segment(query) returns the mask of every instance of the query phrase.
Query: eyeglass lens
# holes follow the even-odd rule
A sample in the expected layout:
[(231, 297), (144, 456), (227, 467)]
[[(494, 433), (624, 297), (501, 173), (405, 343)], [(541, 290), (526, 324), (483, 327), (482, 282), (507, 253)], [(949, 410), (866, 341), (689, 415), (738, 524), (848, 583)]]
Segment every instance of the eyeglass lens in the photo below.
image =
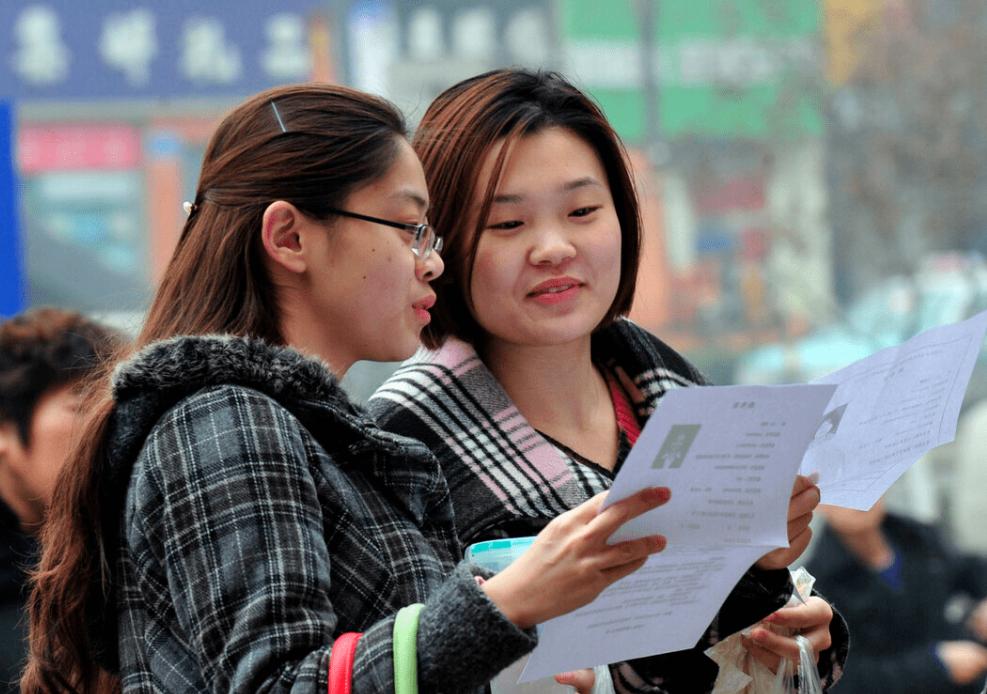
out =
[(418, 226), (415, 231), (412, 249), (414, 253), (423, 259), (428, 257), (433, 251), (440, 252), (442, 245), (442, 239), (436, 235), (434, 230), (431, 226), (422, 224)]

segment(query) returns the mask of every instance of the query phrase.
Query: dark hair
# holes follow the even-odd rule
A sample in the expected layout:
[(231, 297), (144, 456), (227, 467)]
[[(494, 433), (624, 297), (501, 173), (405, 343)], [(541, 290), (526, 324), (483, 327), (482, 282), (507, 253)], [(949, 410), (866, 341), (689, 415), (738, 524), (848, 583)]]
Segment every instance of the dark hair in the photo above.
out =
[(259, 232), (265, 207), (277, 200), (287, 201), (312, 218), (331, 219), (330, 208), (340, 208), (350, 192), (386, 174), (397, 153), (397, 138), (407, 136), (402, 114), (386, 100), (344, 87), (310, 84), (273, 89), (256, 95), (232, 111), (217, 128), (205, 152), (196, 197), (178, 245), (156, 295), (138, 345), (179, 334), (226, 333), (262, 337), (273, 343), (282, 344), (274, 292), (263, 261), (263, 249)]
[(47, 392), (65, 385), (83, 381), (122, 346), (122, 335), (76, 312), (54, 308), (38, 308), (20, 314), (0, 323), (0, 421), (13, 423), (23, 444), (29, 447), (31, 423), (38, 402)]
[[(503, 139), (507, 144), (550, 127), (566, 128), (590, 145), (604, 166), (621, 229), (621, 276), (617, 294), (600, 326), (629, 311), (633, 297), (640, 252), (640, 221), (639, 206), (624, 147), (598, 106), (559, 73), (518, 69), (499, 69), (465, 80), (442, 92), (427, 109), (412, 143), (421, 160), (429, 189), (436, 193), (429, 215), (430, 221), (444, 238), (445, 273), (432, 284), (439, 298), (432, 312), (432, 322), (423, 330), (422, 339), (429, 348), (438, 348), (449, 334), (476, 344), (484, 333), (472, 314), (470, 290), (473, 264), (481, 230), (485, 225), (509, 148), (502, 147), (485, 191), (478, 191), (480, 171), (490, 152)], [(479, 201), (477, 214), (466, 213)]]
[[(273, 201), (284, 200), (311, 217), (330, 220), (329, 207), (341, 207), (348, 194), (386, 174), (398, 153), (398, 139), (407, 135), (401, 113), (386, 100), (339, 86), (309, 84), (275, 88), (254, 96), (229, 113), (215, 131), (206, 150), (194, 203), (171, 261), (164, 274), (134, 349), (171, 336), (219, 333), (257, 337), (282, 345), (277, 296), (266, 270), (260, 232), (264, 210)], [(114, 407), (107, 373), (93, 398), (79, 448), (61, 473), (42, 535), (43, 550), (30, 601), (30, 650), (28, 667), (20, 681), (23, 691), (117, 691), (120, 679), (98, 665), (115, 660), (91, 638), (89, 624), (94, 618), (109, 626), (114, 617), (101, 615), (114, 568), (101, 561), (113, 551), (103, 546), (102, 529), (118, 518), (121, 510), (103, 499), (94, 470), (107, 468), (106, 439)]]

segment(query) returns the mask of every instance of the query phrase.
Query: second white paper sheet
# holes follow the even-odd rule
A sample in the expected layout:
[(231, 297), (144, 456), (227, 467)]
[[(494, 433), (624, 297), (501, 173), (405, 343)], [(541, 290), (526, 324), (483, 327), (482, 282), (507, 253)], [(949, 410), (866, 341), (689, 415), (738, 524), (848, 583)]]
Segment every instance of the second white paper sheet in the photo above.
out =
[(759, 547), (727, 546), (672, 546), (652, 557), (640, 570), (609, 587), (593, 603), (571, 613), (538, 625), (539, 645), (531, 655), (520, 681), (527, 682), (568, 670), (680, 650), (694, 646), (739, 578), (766, 551)]
[(897, 346), (885, 349), (815, 381), (838, 386), (801, 465), (803, 474), (817, 474), (823, 503), (861, 510), (868, 510), (905, 471), (930, 449), (953, 440), (963, 398), (987, 331), (987, 311), (964, 321), (931, 329)]

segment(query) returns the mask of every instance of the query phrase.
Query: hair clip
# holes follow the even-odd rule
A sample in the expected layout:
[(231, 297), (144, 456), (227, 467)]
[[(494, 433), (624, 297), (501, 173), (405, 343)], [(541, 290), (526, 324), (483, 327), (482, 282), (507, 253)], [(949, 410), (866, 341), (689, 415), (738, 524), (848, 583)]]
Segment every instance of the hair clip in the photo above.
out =
[(198, 209), (198, 205), (189, 201), (185, 201), (182, 203), (182, 207), (185, 212), (187, 217), (191, 217)]
[(287, 133), (287, 130), (277, 107), (276, 102), (272, 100), (270, 104), (282, 133)]

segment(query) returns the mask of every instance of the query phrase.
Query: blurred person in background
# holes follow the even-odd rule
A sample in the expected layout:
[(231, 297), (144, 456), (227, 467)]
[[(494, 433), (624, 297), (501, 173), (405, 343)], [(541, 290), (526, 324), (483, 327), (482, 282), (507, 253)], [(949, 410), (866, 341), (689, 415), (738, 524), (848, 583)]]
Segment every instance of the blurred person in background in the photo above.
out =
[(603, 494), (548, 525), (524, 557), (494, 576), (461, 559), (445, 481), (434, 458), (421, 443), (385, 432), (347, 398), (337, 381), (357, 360), (397, 361), (413, 354), (435, 298), (429, 283), (442, 273), (441, 239), (425, 220), (430, 200), (422, 168), (407, 139), (403, 117), (387, 100), (344, 87), (312, 84), (281, 87), (255, 95), (228, 113), (210, 139), (186, 222), (133, 351), (93, 393), (80, 446), (63, 471), (43, 530), (41, 559), (30, 602), (30, 658), (21, 683), (24, 691), (326, 692), (331, 656), (342, 633), (362, 632), (351, 661), (353, 694), (394, 690), (393, 633), (398, 609), (423, 602), (416, 641), (418, 690), (464, 693), (479, 690), (499, 671), (535, 647), (538, 623), (577, 608), (665, 547), (661, 536), (610, 545), (605, 541), (620, 524), (669, 500), (668, 489), (650, 489), (600, 512)]
[[(438, 296), (434, 319), (424, 330), (425, 350), (401, 367), (370, 399), (370, 409), (384, 428), (422, 440), (437, 453), (449, 483), (458, 531), (465, 543), (534, 534), (555, 517), (609, 487), (644, 424), (668, 389), (706, 383), (702, 375), (675, 350), (625, 318), (634, 294), (640, 243), (640, 217), (637, 197), (623, 146), (597, 105), (557, 73), (499, 69), (458, 83), (436, 98), (423, 117), (413, 141), (435, 199), (430, 218), (445, 234), (446, 273), (435, 285)], [(848, 642), (845, 625), (822, 598), (812, 596), (806, 605), (779, 610), (792, 593), (787, 566), (803, 552), (812, 533), (807, 526), (820, 492), (806, 477), (798, 479), (789, 505), (789, 548), (765, 554), (742, 578), (694, 649), (613, 665), (610, 670), (618, 692), (703, 692), (712, 689), (718, 669), (702, 651), (719, 640), (770, 615), (776, 624), (801, 630), (814, 647), (824, 687), (838, 679)], [(782, 657), (799, 659), (796, 641), (760, 627), (746, 643), (753, 655), (774, 670)]]
[[(838, 690), (845, 694), (871, 694), (880, 690), (901, 694), (960, 693), (980, 691), (987, 668), (987, 560), (955, 551), (935, 527), (887, 511), (881, 499), (867, 512), (821, 504), (820, 509), (826, 523), (806, 568), (827, 587), (827, 594), (852, 626), (853, 652)], [(952, 623), (947, 617), (947, 604), (961, 596), (973, 601), (966, 618)]]
[(44, 519), (57, 476), (70, 454), (81, 420), (82, 390), (87, 378), (97, 371), (123, 343), (120, 334), (75, 312), (53, 308), (39, 308), (0, 322), (0, 691), (14, 691), (26, 651), (26, 618), (24, 614), (26, 573), (36, 560), (36, 536)]

